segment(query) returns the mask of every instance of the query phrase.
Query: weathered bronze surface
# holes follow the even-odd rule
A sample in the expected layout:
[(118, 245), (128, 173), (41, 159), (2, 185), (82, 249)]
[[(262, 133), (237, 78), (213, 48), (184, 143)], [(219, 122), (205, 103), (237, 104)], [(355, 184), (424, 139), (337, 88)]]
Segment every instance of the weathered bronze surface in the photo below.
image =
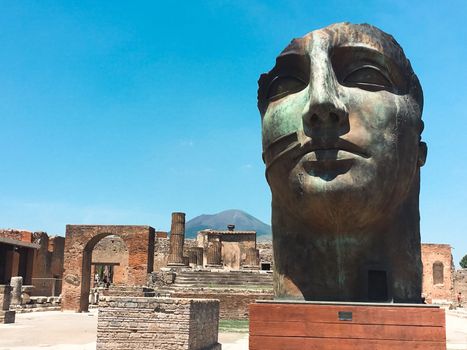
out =
[(419, 218), (419, 199), (420, 167), (424, 164), (427, 150), (425, 142), (421, 142), (423, 97), (419, 82), (401, 48), (393, 37), (372, 26), (340, 23), (310, 33), (301, 38), (293, 40), (277, 58), (275, 67), (259, 79), (258, 104), (262, 119), (263, 158), (266, 165), (266, 176), (272, 192), (272, 221), (275, 268), (274, 286), (276, 298), (316, 300), (421, 302), (421, 272)]

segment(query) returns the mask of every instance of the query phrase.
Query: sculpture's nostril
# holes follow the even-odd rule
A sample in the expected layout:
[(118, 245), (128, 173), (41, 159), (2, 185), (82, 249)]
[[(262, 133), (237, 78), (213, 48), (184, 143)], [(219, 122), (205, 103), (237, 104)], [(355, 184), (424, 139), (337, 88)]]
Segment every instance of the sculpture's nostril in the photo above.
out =
[(317, 114), (312, 114), (312, 116), (310, 118), (311, 123), (314, 124), (318, 122), (319, 120), (319, 118)]
[(332, 111), (329, 116), (331, 122), (334, 123), (338, 123), (339, 121), (339, 117), (336, 113), (332, 113)]

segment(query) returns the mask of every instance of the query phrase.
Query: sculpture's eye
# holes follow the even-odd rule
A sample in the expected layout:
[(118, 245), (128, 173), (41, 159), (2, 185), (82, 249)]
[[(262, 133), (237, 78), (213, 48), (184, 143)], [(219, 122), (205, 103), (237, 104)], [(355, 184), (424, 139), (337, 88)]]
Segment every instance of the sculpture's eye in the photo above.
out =
[(290, 76), (278, 76), (273, 79), (268, 88), (267, 93), (267, 99), (271, 101), (277, 100), (282, 98), (290, 94), (295, 93), (302, 90), (306, 87), (306, 83), (300, 79), (296, 77)]
[(343, 79), (342, 84), (346, 86), (353, 87), (357, 87), (365, 90), (374, 91), (386, 90), (393, 91), (393, 85), (383, 72), (378, 68), (374, 66), (370, 65), (366, 65), (356, 69), (352, 71)]

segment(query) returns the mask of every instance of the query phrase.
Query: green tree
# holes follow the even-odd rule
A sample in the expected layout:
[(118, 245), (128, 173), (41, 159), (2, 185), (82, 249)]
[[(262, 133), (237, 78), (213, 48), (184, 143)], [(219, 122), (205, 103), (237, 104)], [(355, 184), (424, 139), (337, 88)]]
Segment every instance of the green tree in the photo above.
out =
[(467, 255), (465, 255), (460, 261), (459, 263), (462, 268), (467, 268)]

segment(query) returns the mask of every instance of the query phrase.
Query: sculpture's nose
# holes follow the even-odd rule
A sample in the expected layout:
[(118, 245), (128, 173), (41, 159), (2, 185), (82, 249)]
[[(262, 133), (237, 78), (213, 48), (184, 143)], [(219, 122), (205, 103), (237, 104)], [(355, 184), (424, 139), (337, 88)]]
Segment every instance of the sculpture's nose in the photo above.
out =
[(338, 87), (339, 85), (329, 64), (313, 65), (311, 69), (308, 100), (303, 112), (303, 121), (305, 133), (335, 132), (341, 134), (344, 129), (348, 127), (348, 111), (344, 104), (340, 99), (338, 95)]

